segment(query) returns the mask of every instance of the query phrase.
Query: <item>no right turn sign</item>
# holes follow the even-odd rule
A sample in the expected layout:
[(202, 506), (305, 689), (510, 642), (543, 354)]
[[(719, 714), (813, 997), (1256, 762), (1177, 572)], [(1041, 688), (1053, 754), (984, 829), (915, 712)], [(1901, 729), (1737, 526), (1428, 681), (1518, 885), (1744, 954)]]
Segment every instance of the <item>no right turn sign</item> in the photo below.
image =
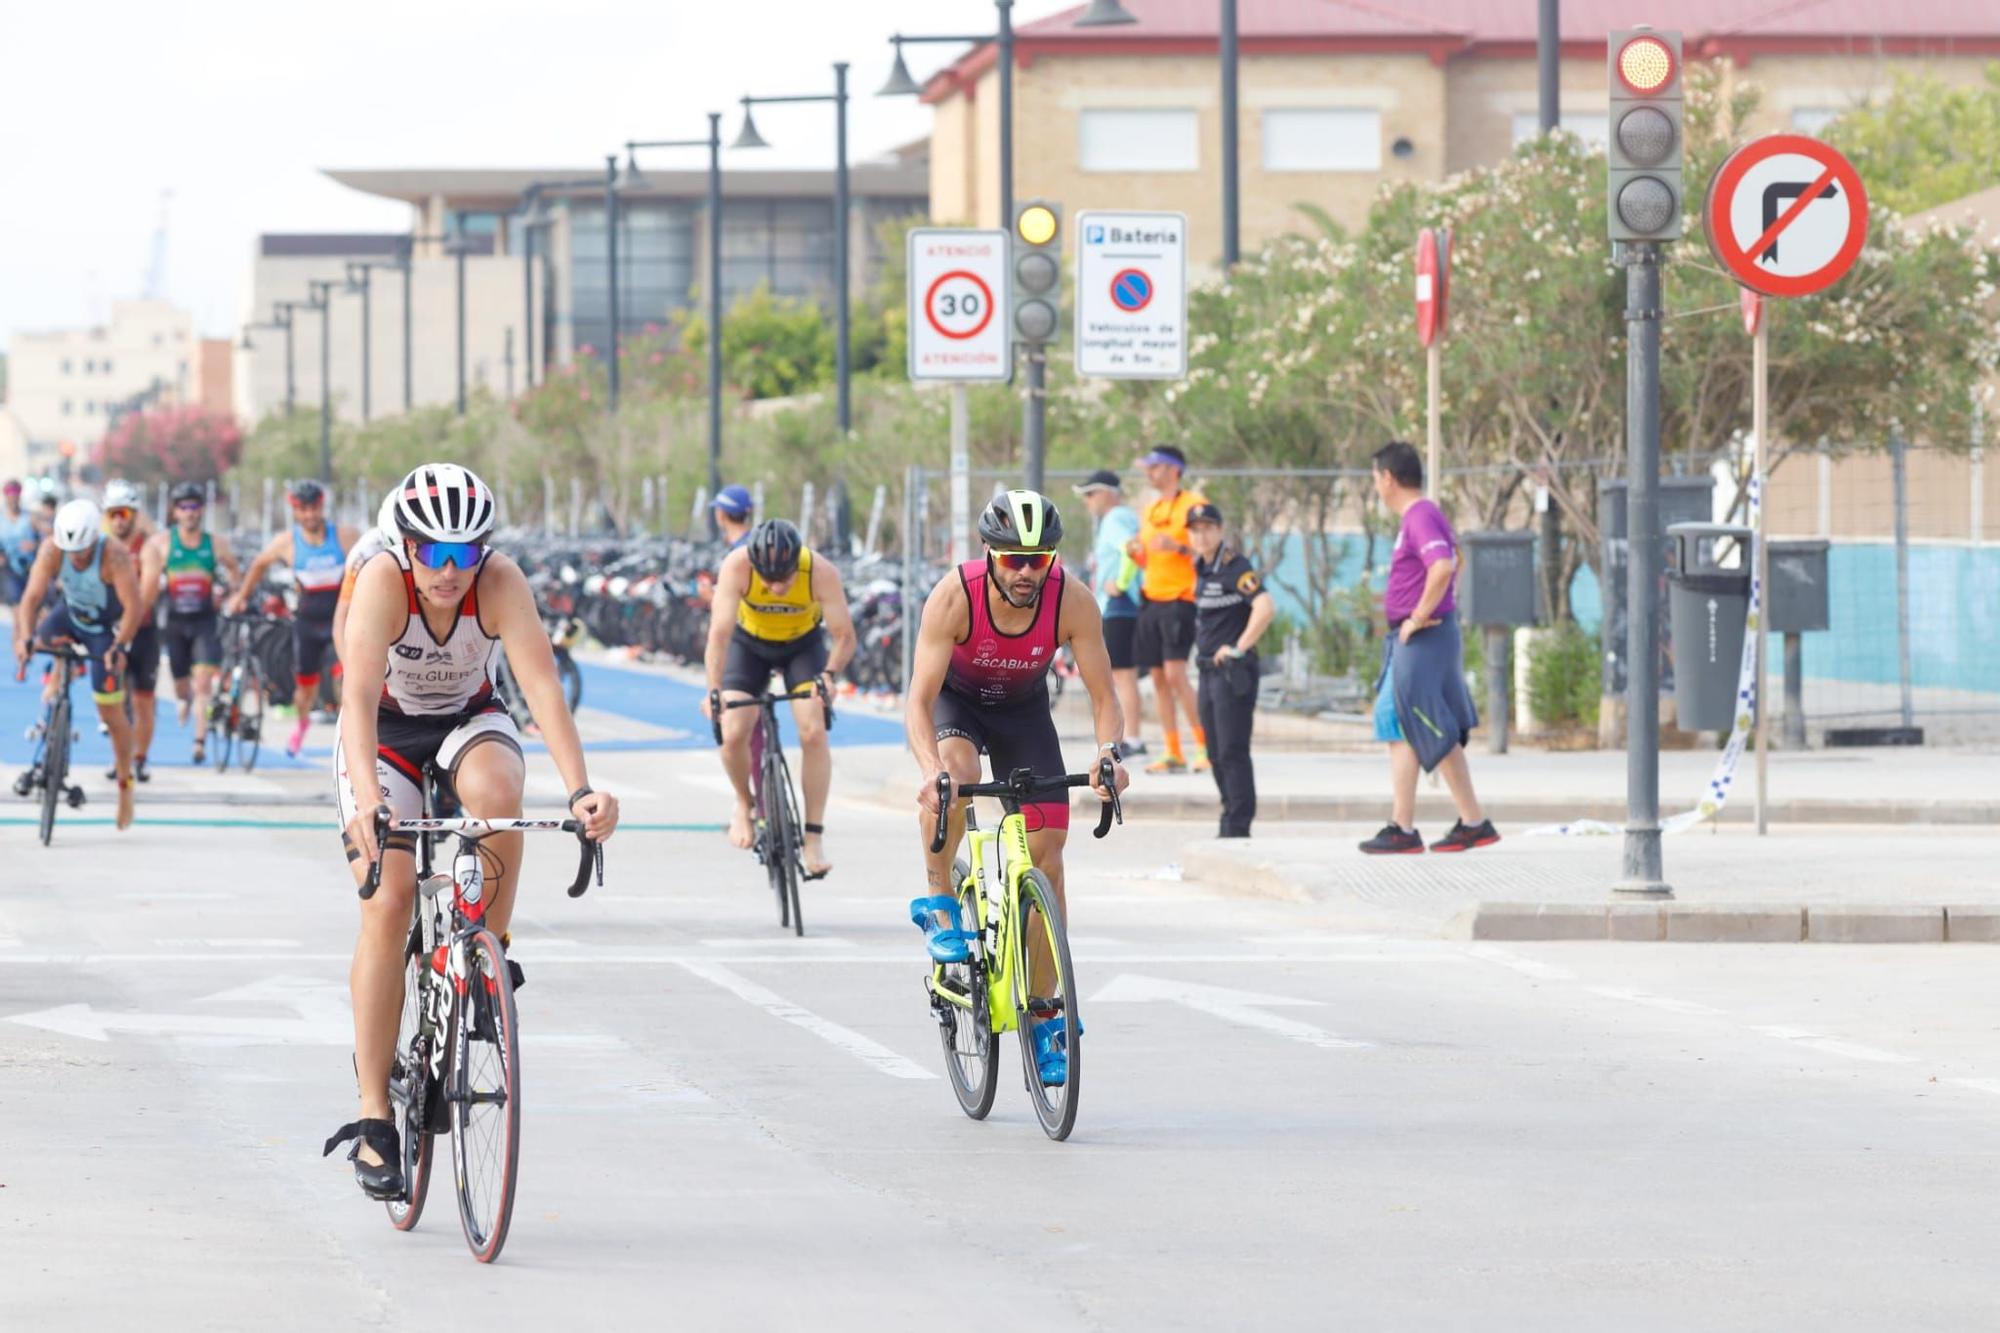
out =
[(1704, 209), (1705, 230), (1714, 256), (1743, 286), (1772, 297), (1799, 297), (1819, 292), (1846, 275), (1866, 242), (1869, 209), (1865, 189), (1854, 167), (1831, 146), (1806, 136), (1782, 134), (1756, 140), (1727, 157), (1711, 183)]

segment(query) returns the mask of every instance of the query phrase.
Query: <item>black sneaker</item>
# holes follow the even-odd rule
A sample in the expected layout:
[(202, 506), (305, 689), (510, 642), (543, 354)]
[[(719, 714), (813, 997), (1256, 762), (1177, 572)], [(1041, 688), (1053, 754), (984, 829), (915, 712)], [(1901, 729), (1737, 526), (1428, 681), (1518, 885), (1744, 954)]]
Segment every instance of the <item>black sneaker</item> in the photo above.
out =
[(1441, 853), (1455, 853), (1491, 845), (1501, 840), (1490, 820), (1485, 820), (1476, 826), (1468, 826), (1462, 820), (1457, 822), (1445, 836), (1431, 845), (1431, 851)]
[(1374, 837), (1359, 844), (1360, 852), (1371, 855), (1404, 854), (1419, 854), (1425, 852), (1425, 845), (1419, 833), (1414, 830), (1406, 831), (1391, 823), (1384, 826)]

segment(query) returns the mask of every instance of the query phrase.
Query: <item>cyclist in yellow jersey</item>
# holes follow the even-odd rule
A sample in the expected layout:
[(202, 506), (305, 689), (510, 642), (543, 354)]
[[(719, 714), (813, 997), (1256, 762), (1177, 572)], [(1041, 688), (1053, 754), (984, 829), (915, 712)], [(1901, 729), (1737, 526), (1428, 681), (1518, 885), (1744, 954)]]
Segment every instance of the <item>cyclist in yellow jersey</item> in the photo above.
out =
[[(705, 658), (709, 695), (702, 703), (703, 716), (713, 719), (712, 698), (718, 694), (724, 701), (754, 697), (766, 691), (773, 673), (781, 673), (788, 692), (818, 679), (830, 693), (856, 647), (856, 636), (839, 571), (806, 547), (796, 527), (784, 520), (770, 520), (754, 529), (745, 543), (728, 554), (718, 572)], [(831, 868), (824, 851), (822, 824), (830, 785), (831, 762), (824, 710), (818, 698), (810, 696), (791, 705), (802, 752), (801, 774), (805, 811), (803, 857), (808, 874), (819, 876)], [(734, 846), (748, 849), (753, 843), (750, 740), (758, 715), (756, 709), (726, 709), (722, 721), (722, 760), (736, 797), (728, 835)]]

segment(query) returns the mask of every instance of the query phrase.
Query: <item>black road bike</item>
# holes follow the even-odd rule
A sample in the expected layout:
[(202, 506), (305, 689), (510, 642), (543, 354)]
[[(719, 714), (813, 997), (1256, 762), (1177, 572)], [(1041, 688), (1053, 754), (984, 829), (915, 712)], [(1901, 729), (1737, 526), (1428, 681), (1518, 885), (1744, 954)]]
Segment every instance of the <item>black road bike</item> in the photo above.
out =
[[(39, 839), (44, 846), (51, 844), (58, 807), (65, 802), (74, 810), (86, 802), (82, 789), (69, 783), (71, 747), (79, 737), (75, 726), (71, 689), (79, 664), (89, 661), (88, 649), (72, 640), (55, 644), (34, 643), (34, 652), (49, 656), (57, 689), (41, 720), (29, 769), (16, 779), (13, 791), (24, 798), (40, 794)], [(16, 677), (25, 680), (25, 665)]]
[(796, 692), (724, 701), (718, 693), (711, 693), (711, 711), (716, 744), (722, 745), (722, 713), (727, 710), (756, 707), (762, 711), (753, 734), (752, 796), (756, 819), (754, 852), (765, 869), (777, 902), (781, 928), (789, 925), (797, 936), (804, 935), (799, 896), (800, 882), (822, 877), (807, 872), (803, 860), (804, 827), (781, 739), (777, 705), (819, 696), (830, 731), (835, 717), (832, 699), (821, 680)]
[[(379, 847), (392, 830), (417, 834), (417, 895), (406, 948), (403, 1011), (389, 1082), (389, 1097), (403, 1157), (404, 1196), (385, 1202), (391, 1224), (400, 1231), (414, 1230), (425, 1206), (436, 1136), (449, 1133), (462, 1230), (475, 1259), (493, 1263), (506, 1241), (516, 1192), (521, 1114), (519, 1036), (513, 982), (499, 937), (484, 921), (488, 904), (479, 842), (492, 834), (519, 831), (559, 831), (574, 834), (580, 843), (580, 864), (567, 895), (577, 898), (603, 877), (602, 846), (586, 838), (580, 820), (435, 818), (435, 776), (426, 774), (426, 818), (392, 822), (386, 810), (377, 810), (375, 831)], [(449, 874), (437, 871), (433, 851), (446, 838), (456, 838)], [(365, 900), (378, 889), (382, 863), (378, 858), (359, 892)]]
[(278, 623), (262, 615), (225, 616), (222, 629), (223, 660), (218, 673), (215, 697), (210, 701), (208, 718), (201, 720), (213, 748), (212, 757), (217, 773), (226, 772), (234, 756), (246, 773), (254, 769), (261, 747), (261, 726), (270, 695), (261, 643)]

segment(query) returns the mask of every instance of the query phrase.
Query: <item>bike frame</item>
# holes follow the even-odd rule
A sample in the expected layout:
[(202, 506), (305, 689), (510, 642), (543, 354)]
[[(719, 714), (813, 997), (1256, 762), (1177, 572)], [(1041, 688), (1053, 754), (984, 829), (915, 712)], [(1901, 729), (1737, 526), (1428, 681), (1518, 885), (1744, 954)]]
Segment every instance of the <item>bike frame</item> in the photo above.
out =
[[(958, 887), (961, 901), (971, 892), (973, 917), (982, 924), (972, 949), (975, 965), (985, 971), (990, 1030), (996, 1034), (1017, 1029), (1017, 1016), (1026, 1006), (1027, 961), (1019, 930), (1021, 919), (1021, 887), (1033, 865), (1023, 813), (1009, 800), (997, 829), (981, 830), (969, 801), (965, 812), (969, 873)], [(930, 993), (958, 1007), (971, 1008), (971, 1000), (942, 985), (944, 964), (933, 965)], [(988, 874), (993, 852), (998, 852), (999, 881), (995, 891), (989, 889)]]

